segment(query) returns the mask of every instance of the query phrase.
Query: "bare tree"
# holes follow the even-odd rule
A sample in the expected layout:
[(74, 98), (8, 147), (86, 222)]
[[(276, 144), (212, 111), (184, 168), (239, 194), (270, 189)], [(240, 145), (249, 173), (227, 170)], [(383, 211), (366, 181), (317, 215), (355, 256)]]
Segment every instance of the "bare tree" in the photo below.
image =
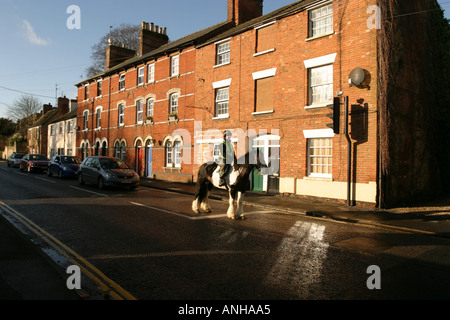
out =
[(13, 105), (8, 107), (8, 112), (7, 110), (8, 115), (13, 121), (18, 122), (18, 121), (29, 117), (41, 111), (42, 105), (41, 101), (35, 96), (29, 95), (24, 94), (17, 99), (13, 104)]
[(92, 64), (86, 71), (87, 78), (93, 76), (105, 70), (106, 62), (106, 49), (108, 45), (108, 39), (114, 42), (118, 42), (124, 44), (128, 48), (134, 50), (138, 53), (139, 47), (139, 35), (140, 25), (121, 24), (121, 25), (117, 27), (112, 29), (110, 33), (108, 33), (102, 37), (98, 43), (92, 46), (92, 52), (91, 56)]

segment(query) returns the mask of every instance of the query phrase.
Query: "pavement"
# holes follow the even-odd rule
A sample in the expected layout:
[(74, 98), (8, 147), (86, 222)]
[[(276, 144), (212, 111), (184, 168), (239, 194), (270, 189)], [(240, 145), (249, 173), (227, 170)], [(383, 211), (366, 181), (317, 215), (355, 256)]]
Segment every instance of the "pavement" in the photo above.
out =
[[(386, 210), (380, 210), (367, 206), (349, 206), (338, 201), (319, 199), (314, 199), (291, 195), (284, 195), (255, 192), (247, 192), (244, 198), (244, 205), (269, 209), (288, 214), (308, 216), (313, 218), (365, 226), (372, 226), (394, 231), (421, 234), (438, 237), (450, 238), (450, 202), (443, 206), (437, 206), (432, 210), (425, 212), (412, 209), (399, 214)], [(0, 214), (0, 300), (81, 300), (87, 298), (67, 289), (66, 282), (67, 275), (63, 274), (52, 260), (42, 252), (34, 245), (6, 219)], [(191, 183), (179, 183), (142, 179), (141, 186), (188, 195), (194, 195), (195, 185)], [(227, 193), (221, 190), (213, 189), (211, 195), (212, 199), (227, 201)]]

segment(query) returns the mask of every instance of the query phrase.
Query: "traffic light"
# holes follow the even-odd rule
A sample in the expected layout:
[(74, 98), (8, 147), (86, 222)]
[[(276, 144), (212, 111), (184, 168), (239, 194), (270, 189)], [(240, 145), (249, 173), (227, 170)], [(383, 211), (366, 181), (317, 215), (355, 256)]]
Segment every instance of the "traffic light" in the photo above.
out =
[(332, 128), (335, 134), (339, 134), (340, 132), (340, 112), (341, 106), (340, 99), (339, 97), (335, 97), (333, 101), (333, 105), (332, 107), (333, 113), (329, 114), (326, 116), (330, 118), (334, 121), (330, 124), (327, 124), (327, 127)]

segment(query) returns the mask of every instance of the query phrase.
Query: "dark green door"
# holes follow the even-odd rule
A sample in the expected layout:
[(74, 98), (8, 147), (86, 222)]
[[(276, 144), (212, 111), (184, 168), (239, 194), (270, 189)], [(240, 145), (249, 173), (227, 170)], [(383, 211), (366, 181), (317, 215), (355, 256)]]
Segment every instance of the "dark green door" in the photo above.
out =
[(253, 191), (258, 191), (262, 192), (263, 190), (263, 176), (260, 171), (261, 170), (255, 169), (253, 171)]

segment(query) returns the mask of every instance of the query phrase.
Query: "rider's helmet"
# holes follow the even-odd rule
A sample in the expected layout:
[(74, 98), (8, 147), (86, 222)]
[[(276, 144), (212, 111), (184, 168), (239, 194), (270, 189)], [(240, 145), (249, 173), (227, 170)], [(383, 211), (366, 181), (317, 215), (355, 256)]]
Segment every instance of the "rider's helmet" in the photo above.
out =
[(225, 130), (224, 132), (223, 130), (223, 136), (225, 139), (228, 135), (229, 136), (231, 137), (232, 135), (230, 131), (229, 130)]

